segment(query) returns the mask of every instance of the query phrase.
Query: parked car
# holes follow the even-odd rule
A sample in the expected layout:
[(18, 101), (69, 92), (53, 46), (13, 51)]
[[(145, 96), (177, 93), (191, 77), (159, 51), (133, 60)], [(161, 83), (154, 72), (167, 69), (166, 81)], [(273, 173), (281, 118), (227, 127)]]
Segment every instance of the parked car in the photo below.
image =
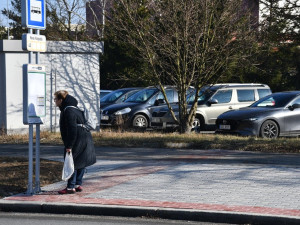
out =
[(258, 136), (266, 138), (276, 138), (279, 136), (287, 136), (300, 135), (300, 91), (294, 91), (292, 92), (278, 92), (265, 97), (254, 103), (248, 107), (223, 113), (218, 118), (216, 122), (217, 128), (216, 133), (226, 133), (243, 135), (248, 136)]
[(100, 99), (107, 95), (108, 94), (112, 92), (112, 90), (100, 90)]
[[(217, 118), (220, 114), (229, 110), (237, 109), (243, 107), (248, 106), (257, 100), (263, 97), (272, 93), (268, 85), (262, 84), (216, 84), (214, 85), (209, 85), (202, 88), (199, 93), (198, 104), (195, 119), (192, 126), (192, 130), (198, 131), (208, 129), (215, 129), (215, 122)], [(164, 129), (172, 127), (173, 128), (178, 126), (175, 122), (168, 108), (166, 107), (154, 110), (152, 114), (151, 127), (155, 128)], [(188, 103), (188, 110), (190, 110), (192, 104), (195, 98), (195, 94), (187, 97)], [(178, 120), (179, 118), (179, 109), (178, 105), (174, 104), (172, 106), (175, 115)]]
[[(101, 126), (112, 126), (116, 125), (121, 126), (139, 128), (145, 128), (149, 127), (152, 111), (156, 108), (165, 107), (166, 105), (163, 95), (159, 87), (152, 86), (141, 90), (130, 97), (126, 101), (122, 103), (112, 105), (104, 108), (101, 112)], [(170, 103), (178, 102), (178, 94), (176, 88), (171, 86), (166, 86), (165, 89), (167, 98)]]
[(124, 101), (131, 96), (143, 88), (123, 88), (111, 92), (100, 99), (100, 109), (102, 109), (110, 105), (123, 102)]

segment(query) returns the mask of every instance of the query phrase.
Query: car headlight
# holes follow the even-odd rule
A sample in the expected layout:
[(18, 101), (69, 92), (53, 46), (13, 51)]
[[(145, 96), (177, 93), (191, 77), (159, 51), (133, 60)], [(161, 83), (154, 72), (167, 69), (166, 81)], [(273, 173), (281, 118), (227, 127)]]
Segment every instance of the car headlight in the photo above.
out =
[(131, 112), (131, 108), (125, 108), (121, 110), (120, 110), (115, 113), (115, 115), (121, 115), (126, 114), (130, 112)]
[(258, 120), (258, 118), (253, 118), (255, 117), (251, 118), (248, 118), (244, 120), (247, 121), (251, 121), (252, 122)]

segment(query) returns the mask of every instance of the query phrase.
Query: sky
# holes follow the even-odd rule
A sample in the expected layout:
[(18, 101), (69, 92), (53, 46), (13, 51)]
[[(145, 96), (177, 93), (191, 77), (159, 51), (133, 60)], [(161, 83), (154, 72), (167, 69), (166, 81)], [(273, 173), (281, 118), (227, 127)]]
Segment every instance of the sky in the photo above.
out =
[[(7, 8), (7, 2), (9, 5), (9, 9), (11, 6), (11, 0), (0, 0), (0, 12), (5, 8)], [(4, 25), (5, 26), (7, 25), (7, 21), (6, 17), (2, 15), (2, 12), (0, 15), (0, 25)]]

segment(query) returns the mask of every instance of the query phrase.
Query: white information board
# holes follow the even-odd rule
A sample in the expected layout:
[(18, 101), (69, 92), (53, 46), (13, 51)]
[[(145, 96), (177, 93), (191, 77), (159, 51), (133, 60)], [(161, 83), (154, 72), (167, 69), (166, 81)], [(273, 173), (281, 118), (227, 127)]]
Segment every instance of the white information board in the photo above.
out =
[(46, 71), (45, 66), (29, 64), (25, 64), (23, 67), (23, 124), (39, 124), (43, 123), (41, 117), (45, 117), (46, 113)]

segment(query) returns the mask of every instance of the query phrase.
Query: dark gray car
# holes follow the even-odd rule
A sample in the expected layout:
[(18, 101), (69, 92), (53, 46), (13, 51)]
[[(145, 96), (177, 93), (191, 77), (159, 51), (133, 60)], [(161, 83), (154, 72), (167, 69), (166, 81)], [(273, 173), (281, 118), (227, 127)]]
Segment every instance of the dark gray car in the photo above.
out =
[(141, 90), (143, 88), (121, 88), (123, 89), (118, 89), (109, 93), (102, 98), (100, 100), (100, 109), (102, 109), (110, 105), (119, 103), (123, 102), (131, 96)]
[(266, 138), (275, 138), (279, 136), (289, 136), (300, 135), (300, 91), (294, 91), (292, 92), (278, 92), (265, 97), (259, 100), (248, 107), (226, 112), (220, 115), (216, 121), (217, 133), (223, 133), (236, 134), (248, 136), (260, 136)]
[[(115, 104), (104, 108), (101, 112), (101, 126), (119, 126), (141, 128), (146, 128), (149, 126), (152, 112), (155, 109), (159, 107), (165, 107), (166, 105), (163, 95), (161, 91), (158, 87), (149, 87), (139, 91), (130, 97), (123, 103)], [(170, 103), (178, 102), (178, 94), (175, 88), (170, 86), (166, 86), (165, 89), (167, 97)]]

